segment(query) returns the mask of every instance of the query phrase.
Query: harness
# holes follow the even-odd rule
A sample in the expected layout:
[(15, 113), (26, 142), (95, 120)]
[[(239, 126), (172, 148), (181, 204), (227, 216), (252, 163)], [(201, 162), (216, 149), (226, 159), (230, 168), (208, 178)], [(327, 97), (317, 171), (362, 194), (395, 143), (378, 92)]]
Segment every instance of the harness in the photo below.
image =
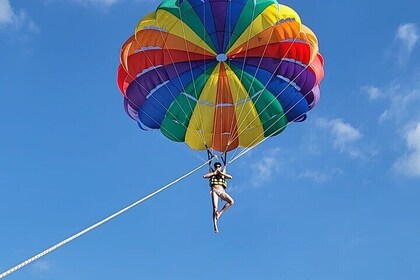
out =
[(220, 185), (224, 187), (222, 188), (226, 188), (227, 186), (227, 182), (225, 178), (214, 175), (215, 176), (210, 177), (209, 182), (210, 187), (214, 186), (215, 185)]

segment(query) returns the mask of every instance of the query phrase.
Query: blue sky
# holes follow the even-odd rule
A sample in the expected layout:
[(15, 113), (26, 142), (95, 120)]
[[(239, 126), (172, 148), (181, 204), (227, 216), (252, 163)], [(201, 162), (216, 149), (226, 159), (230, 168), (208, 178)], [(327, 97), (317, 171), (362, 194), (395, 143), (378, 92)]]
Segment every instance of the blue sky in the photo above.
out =
[[(127, 213), (10, 276), (10, 279), (213, 279), (341, 279), (416, 279), (420, 273), (420, 203), (420, 90), (419, 3), (409, 0), (376, 2), (378, 1), (282, 1), (298, 12), (303, 22), (317, 34), (326, 63), (320, 103), (310, 114), (306, 123), (292, 124), (278, 137), (268, 140), (228, 168), (234, 178), (229, 189), (236, 202), (220, 222), (221, 235), (212, 233), (210, 200), (207, 183), (200, 172)], [(0, 128), (0, 272), (5, 270), (103, 218), (185, 173), (202, 162), (206, 154), (194, 153), (184, 146), (170, 142), (160, 134), (143, 132), (125, 115), (115, 79), (120, 46), (132, 33), (137, 22), (157, 5), (159, 1), (121, 0), (0, 0)]]

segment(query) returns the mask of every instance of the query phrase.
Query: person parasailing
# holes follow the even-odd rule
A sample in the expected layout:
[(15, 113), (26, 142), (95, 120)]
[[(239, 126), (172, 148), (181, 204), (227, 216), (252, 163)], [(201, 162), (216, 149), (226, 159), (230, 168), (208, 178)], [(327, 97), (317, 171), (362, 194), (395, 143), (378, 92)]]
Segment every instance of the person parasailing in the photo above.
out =
[[(209, 184), (211, 189), (210, 192), (212, 200), (213, 210), (213, 224), (215, 233), (219, 233), (218, 224), (217, 225), (218, 220), (226, 210), (234, 204), (234, 200), (225, 190), (227, 186), (227, 181), (225, 180), (234, 178), (229, 174), (226, 173), (226, 165), (222, 170), (222, 164), (219, 162), (214, 162), (214, 171), (213, 169), (202, 177), (209, 180)], [(219, 198), (227, 203), (223, 206), (219, 212), (218, 206)]]

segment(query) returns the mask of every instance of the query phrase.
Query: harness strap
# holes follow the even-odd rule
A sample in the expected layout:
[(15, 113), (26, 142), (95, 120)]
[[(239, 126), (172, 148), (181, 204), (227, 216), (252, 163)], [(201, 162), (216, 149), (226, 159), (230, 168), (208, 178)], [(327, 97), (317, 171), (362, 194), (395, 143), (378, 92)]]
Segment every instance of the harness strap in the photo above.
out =
[(227, 166), (227, 152), (224, 152), (221, 157), (223, 164), (226, 169)]
[(213, 172), (213, 170), (211, 166), (213, 158), (215, 158), (215, 157), (208, 147), (206, 146), (208, 145), (205, 145), (207, 152), (208, 159), (209, 161), (208, 160), (209, 170), (211, 172)]

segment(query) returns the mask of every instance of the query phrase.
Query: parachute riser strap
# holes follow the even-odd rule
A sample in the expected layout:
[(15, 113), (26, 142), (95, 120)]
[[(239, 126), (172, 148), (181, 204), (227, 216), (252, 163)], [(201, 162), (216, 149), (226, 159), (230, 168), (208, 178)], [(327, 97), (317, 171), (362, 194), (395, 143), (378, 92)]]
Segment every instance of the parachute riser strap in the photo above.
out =
[(213, 170), (211, 166), (212, 162), (213, 159), (216, 158), (217, 158), (210, 150), (206, 144), (205, 147), (206, 145), (207, 156), (208, 158), (209, 172), (213, 172)]
[(227, 152), (225, 152), (221, 155), (221, 159), (223, 163), (225, 169), (226, 169), (228, 161), (227, 163)]

